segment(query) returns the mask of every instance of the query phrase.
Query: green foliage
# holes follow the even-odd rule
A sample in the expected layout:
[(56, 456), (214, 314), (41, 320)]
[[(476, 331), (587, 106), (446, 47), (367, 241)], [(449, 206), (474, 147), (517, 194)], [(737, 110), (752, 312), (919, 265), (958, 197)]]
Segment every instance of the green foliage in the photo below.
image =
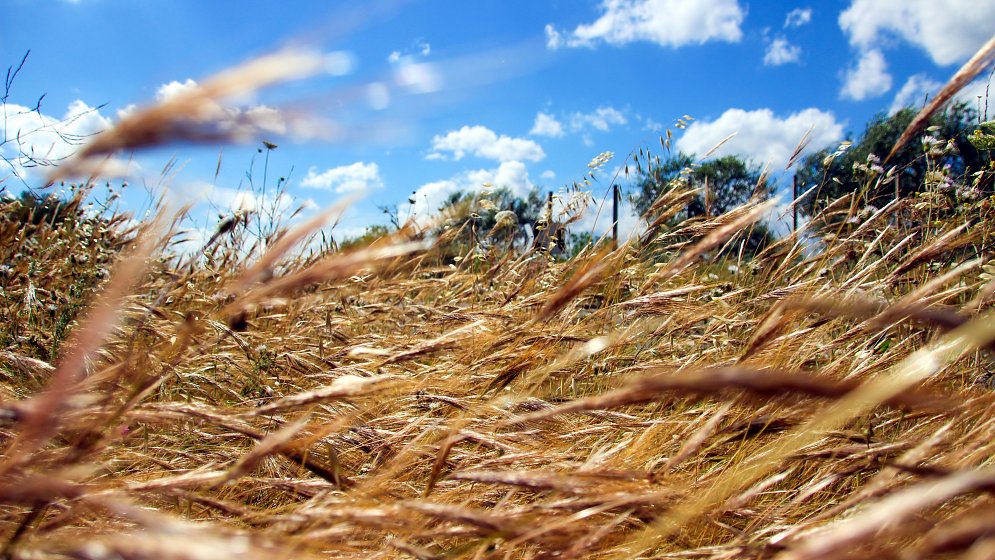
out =
[[(527, 235), (524, 226), (537, 224), (544, 220), (546, 209), (545, 201), (538, 190), (534, 189), (524, 198), (518, 197), (506, 188), (496, 188), (477, 193), (458, 191), (452, 193), (439, 209), (447, 218), (441, 229), (458, 232), (455, 245), (468, 248), (482, 240), (494, 245), (509, 246), (526, 241)], [(513, 221), (507, 212), (511, 212), (514, 216)]]
[[(803, 212), (811, 214), (826, 206), (829, 202), (849, 193), (862, 193), (866, 203), (880, 207), (898, 196), (905, 197), (920, 192), (931, 170), (941, 169), (950, 177), (962, 176), (983, 169), (990, 156), (983, 153), (971, 141), (977, 118), (976, 113), (965, 104), (958, 104), (932, 117), (923, 140), (909, 142), (884, 166), (883, 159), (915, 116), (917, 112), (910, 108), (903, 109), (892, 115), (879, 114), (869, 122), (860, 138), (847, 145), (828, 147), (803, 158), (796, 174), (802, 192), (817, 185), (815, 192), (800, 205)], [(975, 185), (990, 194), (990, 184)]]
[(386, 237), (390, 235), (390, 229), (386, 225), (374, 224), (366, 227), (364, 233), (357, 237), (348, 239), (339, 244), (339, 248), (343, 250), (366, 247), (379, 239)]
[(755, 196), (764, 199), (770, 196), (771, 188), (760, 167), (746, 162), (737, 156), (725, 156), (696, 164), (694, 154), (679, 153), (663, 160), (649, 169), (644, 171), (638, 181), (633, 202), (640, 214), (645, 214), (657, 198), (664, 192), (677, 186), (701, 189), (701, 193), (692, 200), (688, 207), (688, 216), (718, 216), (743, 204)]
[(79, 314), (90, 301), (96, 289), (108, 275), (111, 264), (120, 248), (126, 244), (131, 234), (122, 230), (119, 225), (127, 218), (120, 216), (108, 219), (100, 215), (88, 215), (81, 207), (90, 189), (72, 186), (72, 197), (40, 196), (27, 191), (0, 204), (0, 312), (5, 318), (0, 327), (0, 340), (7, 349), (44, 360), (53, 360), (59, 352)]
[(990, 152), (995, 149), (995, 121), (989, 121), (979, 124), (978, 128), (974, 130), (968, 138), (969, 142), (978, 150), (982, 152)]
[[(654, 202), (664, 193), (673, 188), (692, 188), (701, 191), (689, 203), (685, 214), (687, 218), (719, 216), (744, 204), (754, 198), (765, 199), (772, 195), (772, 188), (759, 166), (747, 162), (736, 156), (726, 156), (695, 164), (694, 154), (679, 153), (659, 161), (648, 170), (643, 170), (632, 199), (633, 204), (640, 214), (645, 215)], [(744, 254), (753, 255), (770, 243), (775, 237), (763, 223), (754, 224), (745, 236)], [(676, 217), (671, 220), (676, 224), (680, 218)]]
[(55, 226), (74, 218), (79, 212), (79, 200), (71, 199), (65, 200), (53, 195), (44, 196), (25, 189), (16, 200), (16, 203), (5, 205), (4, 212), (9, 219), (20, 224), (37, 226), (45, 222), (51, 226)]

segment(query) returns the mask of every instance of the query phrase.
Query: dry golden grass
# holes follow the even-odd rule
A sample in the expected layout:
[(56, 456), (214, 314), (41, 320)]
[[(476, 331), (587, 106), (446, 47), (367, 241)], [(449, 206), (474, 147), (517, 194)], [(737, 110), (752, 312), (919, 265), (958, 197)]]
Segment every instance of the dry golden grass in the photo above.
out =
[[(538, 253), (510, 256), (501, 249), (451, 268), (446, 234), (432, 244), (410, 227), (367, 248), (303, 258), (290, 249), (304, 230), (277, 233), (266, 256), (245, 257), (246, 230), (233, 227), (194, 258), (158, 257), (177, 232), (155, 222), (128, 233), (94, 220), (95, 241), (81, 249), (79, 227), (2, 223), (4, 350), (0, 355), (0, 545), (7, 558), (672, 558), (993, 557), (995, 469), (995, 396), (992, 392), (992, 217), (991, 201), (950, 207), (928, 195), (899, 201), (868, 215), (856, 199), (843, 199), (812, 220), (833, 233), (803, 241), (804, 231), (782, 239), (752, 260), (738, 252), (744, 230), (766, 210), (757, 202), (709, 221), (674, 223), (688, 195), (674, 191), (654, 205), (647, 234), (613, 251), (591, 249), (566, 262)], [(90, 302), (63, 342), (55, 336), (56, 318), (82, 298)], [(140, 121), (130, 121), (123, 143), (142, 138)], [(154, 109), (154, 125), (182, 126)]]

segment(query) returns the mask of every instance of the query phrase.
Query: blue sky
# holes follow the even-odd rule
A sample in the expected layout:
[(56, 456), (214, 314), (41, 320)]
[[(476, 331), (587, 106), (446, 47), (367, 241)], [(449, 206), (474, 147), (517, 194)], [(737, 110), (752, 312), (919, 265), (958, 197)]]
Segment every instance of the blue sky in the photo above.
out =
[[(386, 222), (378, 206), (397, 205), (402, 215), (425, 216), (454, 189), (479, 190), (486, 182), (523, 194), (533, 187), (552, 191), (584, 179), (591, 158), (608, 151), (616, 154), (598, 173), (592, 194), (599, 199), (630, 152), (646, 146), (659, 153), (659, 136), (672, 129), (676, 148), (701, 154), (732, 133), (738, 133), (715, 153), (736, 153), (779, 172), (800, 139), (812, 127), (812, 151), (860, 132), (872, 115), (907, 104), (919, 105), (995, 33), (995, 0), (859, 0), (832, 2), (705, 0), (670, 0), (283, 2), (56, 0), (5, 0), (0, 49), (1, 65), (16, 65), (27, 50), (32, 51), (6, 102), (0, 178), (8, 191), (41, 184), (39, 172), (23, 166), (15, 150), (18, 131), (24, 148), (56, 157), (72, 152), (52, 133), (91, 134), (110, 125), (132, 106), (150, 104), (230, 66), (290, 45), (320, 51), (329, 63), (322, 75), (233, 101), (240, 115), (259, 115), (257, 132), (246, 145), (224, 147), (220, 174), (216, 175), (218, 146), (176, 146), (121, 156), (133, 162), (125, 203), (138, 210), (148, 196), (141, 185), (169, 184), (174, 200), (203, 201), (195, 212), (195, 226), (209, 232), (217, 212), (255, 203), (244, 176), (252, 164), (257, 188), (262, 178), (261, 140), (280, 146), (268, 154), (269, 193), (277, 177), (288, 176), (288, 195), (312, 208), (327, 206), (356, 191), (363, 194), (338, 229), (339, 235), (355, 235), (367, 224)], [(975, 104), (985, 85), (979, 81), (961, 96)], [(163, 182), (160, 171), (174, 157), (180, 169)], [(313, 138), (324, 124), (338, 131), (332, 139)], [(22, 114), (42, 96), (41, 116)], [(686, 129), (676, 126), (684, 114), (693, 117)]]

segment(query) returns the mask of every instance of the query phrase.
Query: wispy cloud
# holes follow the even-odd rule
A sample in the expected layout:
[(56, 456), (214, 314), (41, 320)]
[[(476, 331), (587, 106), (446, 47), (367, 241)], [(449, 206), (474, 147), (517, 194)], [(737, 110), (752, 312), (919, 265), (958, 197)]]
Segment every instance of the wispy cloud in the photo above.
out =
[(574, 113), (570, 115), (570, 125), (572, 130), (579, 131), (594, 129), (603, 132), (607, 132), (611, 130), (613, 126), (627, 124), (627, 119), (622, 111), (610, 106), (602, 106), (589, 113)]
[(896, 95), (889, 109), (889, 114), (893, 114), (903, 108), (910, 107), (921, 108), (924, 104), (927, 97), (931, 97), (935, 92), (939, 90), (942, 84), (921, 73), (910, 76), (896, 94)]
[(809, 24), (812, 18), (812, 8), (795, 8), (789, 12), (786, 16), (784, 24), (784, 28), (794, 28)]

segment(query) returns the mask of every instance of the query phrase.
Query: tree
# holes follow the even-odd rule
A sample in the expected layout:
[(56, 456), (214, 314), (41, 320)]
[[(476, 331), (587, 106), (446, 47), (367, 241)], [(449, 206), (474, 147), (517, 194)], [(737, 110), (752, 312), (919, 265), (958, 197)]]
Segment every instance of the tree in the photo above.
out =
[(726, 156), (696, 164), (694, 155), (682, 152), (661, 161), (648, 170), (639, 179), (632, 201), (640, 214), (645, 214), (659, 196), (676, 185), (699, 188), (702, 192), (693, 199), (688, 207), (688, 216), (718, 216), (743, 204), (755, 196), (766, 199), (771, 193), (771, 187), (764, 178), (762, 169), (756, 165), (748, 163), (736, 156)]
[[(888, 167), (894, 166), (895, 170), (887, 180), (877, 181), (889, 172), (882, 167), (882, 161), (917, 113), (913, 108), (905, 108), (891, 115), (880, 113), (869, 122), (860, 138), (847, 147), (828, 147), (804, 158), (796, 173), (801, 192), (817, 185), (816, 190), (800, 206), (802, 211), (811, 215), (830, 202), (846, 194), (863, 192), (866, 202), (882, 207), (897, 196), (905, 197), (922, 189), (931, 165), (952, 176), (961, 176), (983, 168), (987, 157), (970, 142), (971, 133), (976, 129), (977, 113), (965, 104), (955, 104), (943, 112), (933, 116), (926, 131), (925, 142), (909, 142), (887, 163)], [(990, 192), (992, 185), (982, 185), (984, 191)]]
[[(517, 197), (508, 189), (503, 187), (479, 193), (473, 192), (456, 191), (450, 194), (439, 210), (449, 217), (444, 225), (445, 229), (456, 229), (461, 231), (457, 244), (468, 245), (471, 241), (475, 243), (486, 238), (491, 242), (502, 245), (507, 243), (524, 242), (527, 237), (523, 226), (536, 224), (544, 217), (545, 203), (539, 191), (534, 189), (525, 197)], [(509, 221), (508, 211), (514, 214), (514, 220)]]
[[(665, 192), (676, 187), (698, 188), (700, 192), (688, 204), (687, 217), (715, 217), (730, 211), (754, 198), (766, 199), (772, 194), (772, 187), (767, 181), (761, 168), (736, 156), (726, 156), (695, 164), (695, 155), (679, 153), (656, 163), (639, 178), (632, 202), (639, 213), (645, 215), (656, 200)], [(772, 240), (773, 236), (765, 224), (760, 222), (753, 224), (746, 236), (744, 250), (745, 254), (754, 255)], [(645, 216), (650, 223), (654, 216)]]

